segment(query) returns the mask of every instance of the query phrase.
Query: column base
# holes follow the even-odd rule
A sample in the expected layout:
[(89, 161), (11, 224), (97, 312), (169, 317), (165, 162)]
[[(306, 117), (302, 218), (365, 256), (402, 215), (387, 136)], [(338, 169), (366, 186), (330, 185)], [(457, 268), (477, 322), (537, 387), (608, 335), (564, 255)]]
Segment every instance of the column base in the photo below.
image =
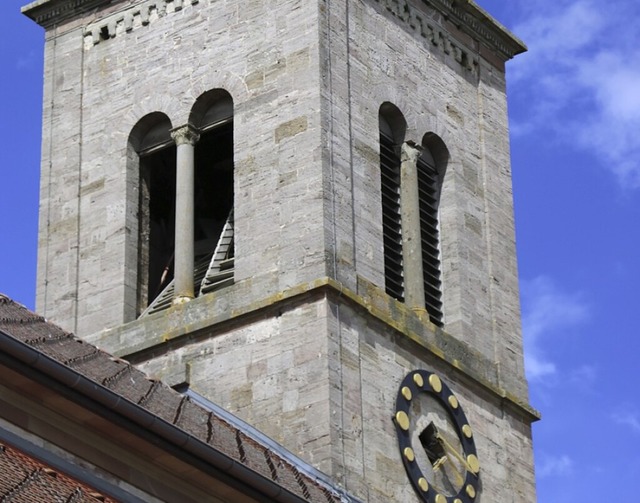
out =
[(176, 296), (172, 301), (172, 305), (181, 305), (189, 302), (194, 299), (192, 298), (194, 297), (186, 296)]

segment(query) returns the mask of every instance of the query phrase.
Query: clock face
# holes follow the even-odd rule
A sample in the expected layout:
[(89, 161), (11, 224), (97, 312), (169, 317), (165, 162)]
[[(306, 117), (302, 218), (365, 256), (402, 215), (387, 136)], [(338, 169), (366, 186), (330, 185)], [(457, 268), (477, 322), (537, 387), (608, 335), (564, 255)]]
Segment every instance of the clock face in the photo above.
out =
[(401, 456), (408, 475), (421, 500), (428, 503), (471, 503), (476, 499), (479, 489), (479, 465), (472, 430), (458, 400), (445, 383), (434, 373), (423, 370), (417, 370), (408, 374), (401, 383), (396, 402), (396, 411), (394, 417)]

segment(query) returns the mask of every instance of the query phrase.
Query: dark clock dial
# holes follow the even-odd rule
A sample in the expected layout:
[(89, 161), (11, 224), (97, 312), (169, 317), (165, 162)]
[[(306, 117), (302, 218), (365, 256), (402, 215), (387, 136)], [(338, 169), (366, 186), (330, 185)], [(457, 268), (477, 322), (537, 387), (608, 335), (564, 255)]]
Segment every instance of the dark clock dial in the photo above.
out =
[(480, 468), (472, 430), (457, 398), (437, 374), (424, 370), (417, 370), (408, 374), (401, 383), (397, 397), (394, 418), (402, 460), (410, 480), (416, 492), (422, 501), (429, 503), (471, 503), (476, 500), (479, 490), (479, 478)]

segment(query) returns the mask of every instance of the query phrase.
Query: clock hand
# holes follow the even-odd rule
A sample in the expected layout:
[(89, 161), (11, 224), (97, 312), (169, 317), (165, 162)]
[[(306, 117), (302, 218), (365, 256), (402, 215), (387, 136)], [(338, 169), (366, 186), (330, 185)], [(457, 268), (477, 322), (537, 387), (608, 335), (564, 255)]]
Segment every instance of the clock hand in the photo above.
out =
[(478, 472), (472, 468), (464, 457), (459, 453), (457, 451), (438, 431), (437, 436), (438, 440), (442, 442), (442, 445), (458, 459), (465, 467), (469, 472), (476, 474)]
[(445, 453), (445, 455), (440, 458), (434, 463), (433, 464), (433, 471), (438, 471), (440, 468), (448, 458)]
[(448, 461), (452, 468), (454, 473), (455, 473), (457, 481), (460, 486), (464, 485), (465, 480), (461, 473), (459, 472), (458, 468), (448, 456), (446, 456), (446, 460)]
[(434, 473), (439, 470), (444, 463), (448, 461), (452, 468), (456, 476), (459, 485), (464, 485), (464, 479), (457, 467), (449, 457), (445, 453), (445, 455), (438, 459), (433, 465), (433, 469)]

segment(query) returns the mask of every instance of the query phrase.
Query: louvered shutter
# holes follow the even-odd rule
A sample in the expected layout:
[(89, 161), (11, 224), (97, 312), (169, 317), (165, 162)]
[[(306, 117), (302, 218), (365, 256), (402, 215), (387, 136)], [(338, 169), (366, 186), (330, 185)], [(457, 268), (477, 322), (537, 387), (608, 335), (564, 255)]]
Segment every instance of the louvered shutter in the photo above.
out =
[(200, 282), (195, 284), (201, 284), (200, 291), (200, 295), (210, 292), (233, 283), (234, 265), (234, 234), (233, 211), (232, 210), (224, 226), (212, 257), (208, 263), (208, 267)]
[(423, 278), (425, 298), (425, 306), (429, 313), (431, 321), (438, 326), (443, 326), (440, 255), (439, 248), (438, 213), (438, 179), (437, 172), (434, 166), (421, 158), (418, 162), (418, 176), (419, 198), (420, 220), (422, 247)]
[(403, 266), (402, 257), (402, 234), (400, 200), (400, 157), (395, 151), (392, 139), (383, 133), (380, 134), (380, 160), (382, 203), (384, 256), (385, 284), (386, 293), (400, 301), (404, 300)]
[[(234, 238), (233, 209), (229, 215), (213, 250), (209, 247), (209, 251), (199, 254), (197, 249), (199, 244), (196, 242), (196, 258), (194, 266), (194, 285), (201, 285), (196, 295), (202, 295), (223, 287), (233, 284), (234, 268)], [(172, 304), (174, 289), (174, 281), (173, 279), (140, 316), (146, 316), (169, 308)]]

